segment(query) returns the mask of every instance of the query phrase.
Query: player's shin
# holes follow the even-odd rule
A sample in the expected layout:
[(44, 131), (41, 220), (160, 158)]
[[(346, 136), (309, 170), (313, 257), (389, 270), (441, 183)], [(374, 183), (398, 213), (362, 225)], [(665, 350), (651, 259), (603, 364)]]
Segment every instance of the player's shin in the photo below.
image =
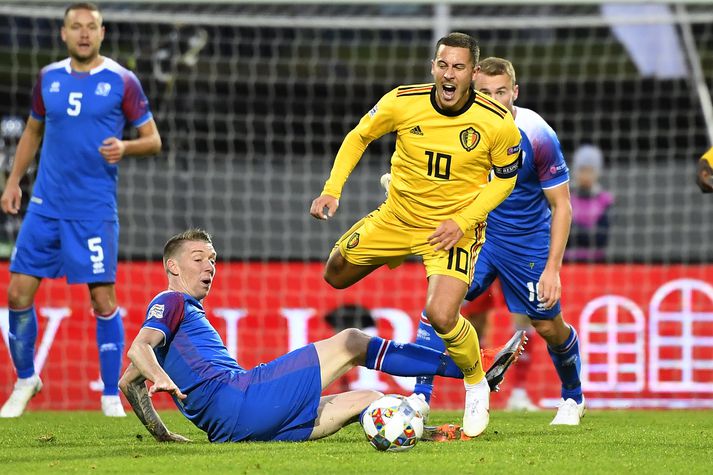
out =
[(481, 357), (479, 343), (476, 331), (470, 323), (460, 314), (458, 320), (454, 328), (449, 332), (445, 334), (436, 333), (444, 342), (448, 353), (462, 371), (464, 375), (464, 379), (467, 384), (475, 384), (483, 380), (485, 373), (481, 363)]
[(562, 384), (562, 388), (561, 395), (564, 400), (572, 399), (579, 404), (582, 402), (582, 393), (580, 376), (581, 366), (581, 360), (579, 352), (578, 335), (574, 328), (570, 326), (571, 330), (570, 334), (564, 343), (555, 347), (548, 346), (548, 351)]
[[(445, 346), (441, 338), (439, 337), (426, 317), (422, 312), (420, 319), (415, 344), (427, 347), (440, 352), (445, 352)], [(430, 403), (431, 398), (433, 391), (433, 386), (434, 376), (430, 375), (417, 376), (416, 383), (414, 387), (414, 393), (421, 394), (425, 397), (426, 402)]]
[(38, 330), (37, 318), (34, 306), (23, 309), (9, 309), (9, 345), (13, 363), (17, 373), (18, 378), (30, 378), (35, 374), (34, 361), (34, 351)]
[(462, 378), (463, 374), (454, 361), (445, 353), (411, 343), (399, 343), (374, 336), (368, 343), (365, 367), (385, 372), (397, 376), (406, 376), (439, 375), (454, 378)]
[(103, 396), (114, 396), (118, 395), (118, 383), (121, 371), (124, 343), (124, 327), (118, 307), (114, 312), (106, 316), (96, 315), (97, 326), (96, 329), (96, 337), (99, 354), (101, 376), (104, 384)]

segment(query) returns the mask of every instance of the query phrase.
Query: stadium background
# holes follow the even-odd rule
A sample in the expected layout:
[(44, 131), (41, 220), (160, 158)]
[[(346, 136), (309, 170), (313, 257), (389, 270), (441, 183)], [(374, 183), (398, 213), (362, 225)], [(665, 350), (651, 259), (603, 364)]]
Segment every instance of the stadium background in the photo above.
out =
[[(512, 60), (518, 72), (521, 106), (537, 110), (558, 132), (566, 158), (582, 143), (594, 143), (606, 152), (602, 183), (616, 198), (605, 261), (594, 264), (567, 264), (563, 272), (565, 318), (584, 328), (585, 389), (592, 405), (713, 406), (712, 202), (694, 187), (695, 160), (709, 147), (712, 131), (709, 93), (713, 71), (713, 7), (703, 1), (647, 10), (637, 2), (628, 2), (634, 10), (609, 17), (603, 13), (610, 4), (573, 5), (566, 2), (501, 2), (483, 5), (410, 3), (248, 4), (233, 2), (102, 2), (107, 33), (102, 52), (135, 70), (144, 85), (165, 144), (160, 157), (123, 160), (119, 193), (121, 233), (119, 292), (129, 342), (141, 323), (146, 302), (165, 285), (157, 259), (168, 235), (194, 224), (214, 232), (220, 260), (216, 289), (206, 302), (209, 315), (245, 367), (270, 359), (299, 344), (331, 334), (323, 316), (340, 304), (359, 303), (372, 309), (383, 336), (411, 337), (426, 287), (422, 272), (415, 262), (394, 272), (382, 271), (347, 292), (332, 291), (320, 281), (320, 264), (341, 232), (383, 199), (377, 178), (387, 170), (394, 139), (386, 137), (372, 144), (346, 186), (338, 215), (328, 222), (315, 222), (306, 211), (320, 189), (344, 134), (395, 84), (427, 82), (434, 38), (450, 30), (466, 31), (481, 40), (482, 56), (498, 55)], [(84, 287), (69, 288), (62, 282), (44, 282), (37, 301), (48, 358), (43, 374), (47, 390), (32, 403), (31, 408), (95, 408), (98, 372), (88, 298)], [(63, 2), (6, 2), (0, 6), (0, 116), (3, 120), (4, 167), (12, 154), (18, 122), (29, 112), (30, 91), (40, 67), (66, 55), (58, 34)], [(545, 405), (551, 405), (559, 390), (541, 341), (531, 344), (535, 362), (530, 394)], [(660, 67), (650, 70), (638, 63), (611, 26), (639, 27), (638, 41)], [(5, 350), (0, 353), (0, 398), (8, 394), (15, 378)], [(440, 407), (459, 407), (462, 389), (456, 384), (448, 384), (434, 403)], [(502, 341), (509, 331), (505, 308), (498, 306), (495, 341)], [(5, 250), (8, 254), (18, 223), (2, 216)], [(7, 270), (0, 267), (0, 305), (6, 301)], [(392, 378), (382, 377), (389, 390), (404, 390)], [(7, 310), (0, 307), (0, 322), (6, 338)], [(673, 43), (663, 40), (666, 27), (675, 31)]]

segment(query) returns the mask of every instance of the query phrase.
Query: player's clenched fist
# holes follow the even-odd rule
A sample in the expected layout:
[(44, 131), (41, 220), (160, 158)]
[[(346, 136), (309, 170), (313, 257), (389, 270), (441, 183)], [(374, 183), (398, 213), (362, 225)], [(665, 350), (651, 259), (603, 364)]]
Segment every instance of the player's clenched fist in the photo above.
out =
[[(339, 206), (339, 200), (333, 196), (327, 195), (322, 195), (313, 200), (310, 210), (310, 214), (317, 219), (323, 219), (325, 220), (333, 216)], [(324, 212), (325, 208), (327, 209), (327, 213)]]
[(0, 205), (3, 211), (4, 212), (10, 214), (17, 214), (20, 208), (22, 193), (20, 186), (17, 184), (12, 184), (8, 182), (0, 200)]
[(126, 146), (123, 141), (115, 137), (111, 137), (104, 140), (102, 145), (99, 149), (99, 151), (107, 162), (113, 164), (119, 162), (122, 158), (124, 154)]

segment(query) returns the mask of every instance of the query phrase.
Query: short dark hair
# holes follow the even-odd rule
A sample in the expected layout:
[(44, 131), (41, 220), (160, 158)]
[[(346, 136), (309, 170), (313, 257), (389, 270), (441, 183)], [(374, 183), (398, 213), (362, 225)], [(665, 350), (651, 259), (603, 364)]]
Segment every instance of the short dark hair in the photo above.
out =
[(164, 264), (178, 252), (183, 243), (190, 241), (198, 241), (205, 242), (212, 245), (212, 239), (210, 234), (205, 230), (198, 228), (191, 228), (171, 237), (165, 244), (163, 252), (163, 260)]
[(73, 10), (86, 10), (99, 13), (100, 18), (102, 17), (101, 12), (96, 4), (89, 2), (77, 2), (68, 6), (65, 11), (64, 16), (64, 21), (66, 22), (69, 12)]
[(514, 67), (510, 61), (499, 57), (487, 57), (479, 63), (480, 68), (480, 72), (488, 76), (493, 76), (506, 75), (510, 77), (513, 86), (517, 83), (515, 71)]
[(476, 39), (467, 34), (459, 32), (453, 32), (438, 40), (435, 49), (434, 58), (435, 58), (441, 45), (453, 47), (465, 48), (469, 50), (473, 66), (477, 64), (479, 60), (479, 47)]

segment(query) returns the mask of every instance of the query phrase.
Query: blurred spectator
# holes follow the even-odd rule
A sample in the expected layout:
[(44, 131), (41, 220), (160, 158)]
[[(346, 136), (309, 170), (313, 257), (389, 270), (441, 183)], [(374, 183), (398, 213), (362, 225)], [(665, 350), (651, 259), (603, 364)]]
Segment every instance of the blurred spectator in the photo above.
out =
[(567, 249), (565, 253), (565, 259), (569, 261), (586, 262), (595, 262), (604, 260), (608, 238), (610, 223), (610, 210), (614, 201), (612, 195), (608, 192), (603, 190), (598, 180), (603, 166), (603, 152), (595, 145), (582, 145), (575, 151), (573, 161), (573, 183), (571, 196), (572, 212), (572, 226)]
[[(31, 195), (32, 185), (36, 167), (32, 164), (21, 181), (20, 186), (23, 194), (21, 200), (20, 213), (13, 215), (0, 213), (0, 257), (9, 257), (21, 225), (23, 217)], [(17, 144), (24, 129), (24, 120), (17, 116), (3, 116), (0, 123), (0, 193), (5, 187), (5, 182), (11, 171)]]
[(697, 178), (697, 184), (703, 193), (713, 193), (713, 146), (700, 158), (698, 165)]

